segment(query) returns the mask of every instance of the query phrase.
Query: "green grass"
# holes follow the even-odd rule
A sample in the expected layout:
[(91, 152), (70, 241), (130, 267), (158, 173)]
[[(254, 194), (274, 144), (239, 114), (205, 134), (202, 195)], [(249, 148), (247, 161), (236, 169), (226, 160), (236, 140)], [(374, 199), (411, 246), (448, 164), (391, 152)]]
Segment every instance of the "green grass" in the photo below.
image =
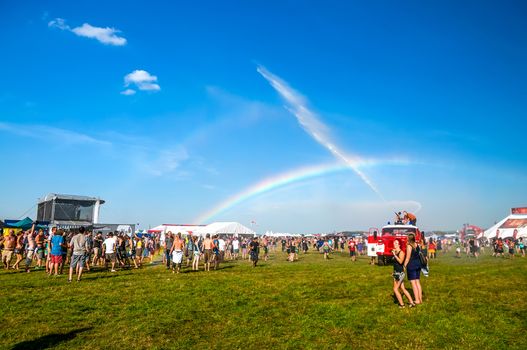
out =
[(478, 260), (464, 257), (441, 256), (431, 264), (431, 277), (422, 279), (424, 304), (414, 309), (398, 309), (392, 298), (391, 267), (369, 266), (365, 256), (353, 264), (345, 254), (334, 253), (331, 260), (325, 262), (320, 254), (312, 253), (300, 256), (300, 261), (291, 263), (285, 261), (285, 253), (271, 254), (271, 260), (254, 269), (248, 261), (224, 263), (219, 271), (173, 274), (160, 265), (114, 273), (102, 272), (88, 272), (81, 283), (67, 284), (67, 276), (49, 277), (42, 271), (29, 273), (0, 271), (0, 349), (53, 346), (59, 349), (73, 348), (100, 349), (126, 348), (183, 349), (281, 349), (418, 348), (422, 349), (461, 348), (466, 349), (527, 348), (525, 333), (527, 326), (527, 258), (511, 260), (484, 256)]

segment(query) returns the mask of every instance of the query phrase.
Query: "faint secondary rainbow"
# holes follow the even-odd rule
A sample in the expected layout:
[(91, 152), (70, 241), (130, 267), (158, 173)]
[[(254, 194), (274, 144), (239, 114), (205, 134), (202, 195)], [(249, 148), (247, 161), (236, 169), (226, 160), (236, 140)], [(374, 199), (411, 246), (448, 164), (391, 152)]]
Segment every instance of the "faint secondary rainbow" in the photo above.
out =
[[(265, 179), (255, 184), (228, 198), (210, 210), (200, 215), (194, 222), (199, 223), (206, 223), (218, 215), (239, 204), (259, 195), (290, 184), (304, 180), (321, 176), (341, 171), (350, 170), (348, 165), (337, 163), (323, 164), (294, 169)], [(373, 166), (383, 164), (393, 164), (398, 165), (409, 164), (407, 160), (394, 159), (385, 161), (369, 160), (365, 160), (354, 165), (358, 167), (362, 167)]]

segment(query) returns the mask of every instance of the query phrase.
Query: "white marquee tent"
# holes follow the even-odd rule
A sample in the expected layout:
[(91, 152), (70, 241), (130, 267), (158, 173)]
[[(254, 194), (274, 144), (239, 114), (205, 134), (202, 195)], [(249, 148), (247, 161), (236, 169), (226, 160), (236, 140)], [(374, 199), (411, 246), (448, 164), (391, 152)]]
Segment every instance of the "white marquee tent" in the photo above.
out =
[(484, 233), (484, 237), (491, 239), (496, 237), (499, 238), (516, 237), (514, 238), (527, 237), (527, 208), (511, 208), (511, 214), (488, 229)]
[(241, 224), (237, 222), (216, 222), (200, 228), (197, 233), (203, 236), (204, 235), (209, 234), (213, 235), (217, 234), (232, 235), (249, 235), (254, 236), (256, 233), (252, 230)]
[(163, 224), (155, 227), (148, 230), (149, 233), (161, 233), (161, 240), (164, 240), (165, 234), (170, 231), (175, 234), (180, 232), (183, 236), (188, 234), (205, 236), (207, 233), (213, 235), (217, 234), (230, 235), (249, 235), (254, 236), (256, 233), (252, 230), (237, 222), (215, 222), (208, 225), (187, 225), (167, 224)]
[(275, 237), (273, 238), (282, 237), (301, 237), (301, 235), (300, 234), (282, 233), (270, 231), (265, 231), (267, 232), (263, 235), (265, 236), (268, 237)]

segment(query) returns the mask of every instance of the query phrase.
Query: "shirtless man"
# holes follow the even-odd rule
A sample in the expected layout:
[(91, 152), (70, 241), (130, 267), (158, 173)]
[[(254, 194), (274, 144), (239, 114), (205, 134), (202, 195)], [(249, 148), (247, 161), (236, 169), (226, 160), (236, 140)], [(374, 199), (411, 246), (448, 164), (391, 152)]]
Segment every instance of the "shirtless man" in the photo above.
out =
[(403, 217), (403, 223), (405, 224), (414, 225), (415, 227), (416, 223), (416, 216), (413, 214), (406, 211), (403, 211), (404, 216)]
[(37, 268), (42, 268), (42, 263), (45, 257), (45, 246), (44, 248), (45, 238), (44, 233), (42, 229), (40, 229), (36, 237), (35, 236), (37, 259)]
[(9, 236), (5, 237), (4, 240), (4, 248), (2, 252), (2, 261), (6, 270), (10, 268), (10, 262), (12, 258), (15, 246), (16, 246), (16, 237), (13, 229), (9, 231)]
[[(172, 257), (173, 263), (174, 263), (173, 267), (172, 268), (174, 274), (177, 270), (178, 275), (180, 273), (181, 265), (183, 257), (183, 249), (185, 245), (185, 241), (181, 238), (181, 233), (179, 232), (174, 239), (172, 246), (170, 250), (170, 254)], [(174, 270), (174, 264), (175, 266), (176, 270)]]
[(213, 242), (210, 237), (210, 234), (206, 234), (206, 238), (203, 242), (204, 255), (204, 259), (205, 271), (210, 271), (210, 266), (212, 255), (212, 250), (214, 245)]
[(26, 259), (26, 272), (30, 272), (31, 265), (32, 263), (33, 257), (36, 247), (36, 241), (34, 235), (34, 230), (35, 226), (34, 223), (31, 229), (31, 230), (27, 235)]
[(26, 236), (26, 232), (22, 231), (16, 236), (16, 245), (14, 251), (16, 258), (15, 264), (13, 265), (13, 269), (19, 270), (19, 265), (22, 260), (23, 260), (24, 248), (24, 240)]

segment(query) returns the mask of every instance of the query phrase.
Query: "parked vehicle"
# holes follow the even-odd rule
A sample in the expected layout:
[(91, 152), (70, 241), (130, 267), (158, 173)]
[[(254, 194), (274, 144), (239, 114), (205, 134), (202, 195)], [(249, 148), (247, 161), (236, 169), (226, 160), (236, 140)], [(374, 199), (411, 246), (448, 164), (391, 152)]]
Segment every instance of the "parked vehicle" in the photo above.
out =
[(377, 256), (377, 264), (380, 266), (388, 265), (393, 263), (393, 258), (392, 249), (394, 249), (393, 241), (398, 238), (401, 247), (406, 247), (407, 243), (407, 236), (411, 233), (415, 234), (417, 243), (421, 240), (422, 235), (418, 227), (411, 225), (397, 224), (395, 225), (386, 225), (380, 230), (374, 228), (370, 229), (370, 233), (368, 237), (368, 256)]

